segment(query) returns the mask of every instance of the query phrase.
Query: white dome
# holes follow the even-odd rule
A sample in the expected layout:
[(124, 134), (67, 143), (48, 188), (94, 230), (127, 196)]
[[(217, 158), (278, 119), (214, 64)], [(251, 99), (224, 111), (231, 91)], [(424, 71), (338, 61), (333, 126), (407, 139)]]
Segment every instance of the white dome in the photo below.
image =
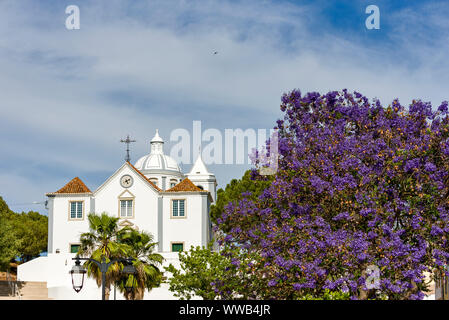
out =
[(151, 153), (142, 157), (136, 162), (134, 166), (140, 171), (145, 174), (147, 173), (144, 171), (159, 171), (164, 170), (181, 172), (181, 171), (176, 161), (171, 157), (164, 154), (155, 154)]
[(163, 173), (177, 176), (183, 176), (177, 162), (169, 156), (164, 154), (163, 147), (164, 142), (159, 134), (157, 129), (154, 138), (150, 141), (151, 147), (151, 153), (142, 157), (136, 162), (134, 166), (146, 176), (153, 174)]

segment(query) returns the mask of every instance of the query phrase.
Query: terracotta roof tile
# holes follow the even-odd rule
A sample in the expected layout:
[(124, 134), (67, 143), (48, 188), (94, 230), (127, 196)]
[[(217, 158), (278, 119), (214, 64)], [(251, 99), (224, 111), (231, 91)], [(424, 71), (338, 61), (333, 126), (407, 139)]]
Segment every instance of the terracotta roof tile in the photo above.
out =
[(186, 178), (173, 187), (167, 190), (167, 192), (192, 192), (203, 191), (205, 190), (201, 189), (192, 183), (190, 179)]
[(151, 181), (142, 173), (135, 167), (129, 162), (127, 162), (136, 172), (137, 173), (140, 175), (153, 186), (156, 190), (161, 191), (163, 190), (161, 189), (157, 186)]
[(73, 194), (80, 193), (91, 193), (91, 191), (83, 182), (80, 178), (76, 177), (73, 179), (63, 187), (54, 193), (56, 194), (60, 194), (73, 193)]

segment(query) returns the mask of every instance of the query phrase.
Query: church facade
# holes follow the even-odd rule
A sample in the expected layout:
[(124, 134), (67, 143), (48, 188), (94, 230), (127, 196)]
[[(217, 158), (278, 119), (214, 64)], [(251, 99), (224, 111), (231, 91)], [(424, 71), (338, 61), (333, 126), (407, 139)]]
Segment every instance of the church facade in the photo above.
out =
[[(209, 215), (210, 205), (215, 201), (217, 181), (214, 174), (209, 172), (201, 158), (200, 154), (189, 173), (182, 173), (176, 161), (164, 153), (164, 142), (157, 131), (150, 143), (150, 153), (140, 158), (134, 165), (127, 161), (117, 170), (96, 190), (92, 192), (77, 176), (56, 192), (47, 193), (49, 225), (48, 236), (48, 256), (38, 258), (19, 266), (18, 279), (22, 281), (46, 281), (50, 299), (97, 299), (101, 297), (100, 290), (92, 279), (88, 279), (84, 289), (79, 293), (75, 293), (68, 273), (74, 263), (72, 259), (80, 246), (79, 240), (82, 233), (89, 231), (88, 213), (100, 214), (104, 212), (119, 219), (119, 226), (133, 228), (151, 233), (158, 244), (157, 250), (165, 259), (163, 267), (171, 263), (179, 268), (178, 251), (187, 251), (192, 246), (206, 246), (212, 239), (212, 227)], [(146, 299), (168, 299), (173, 298), (166, 284), (145, 294)], [(117, 298), (122, 298), (117, 291)]]

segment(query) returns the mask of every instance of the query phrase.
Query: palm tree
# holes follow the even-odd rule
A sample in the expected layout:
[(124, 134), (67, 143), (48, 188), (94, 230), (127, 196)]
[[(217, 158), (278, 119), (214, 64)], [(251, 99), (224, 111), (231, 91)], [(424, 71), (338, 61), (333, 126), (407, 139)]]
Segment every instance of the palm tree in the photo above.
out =
[[(119, 218), (109, 216), (105, 213), (98, 215), (92, 213), (88, 215), (90, 232), (82, 233), (80, 239), (81, 244), (78, 254), (81, 256), (89, 257), (101, 262), (103, 257), (107, 263), (115, 258), (123, 258), (128, 256), (131, 248), (126, 244), (117, 242), (117, 238), (120, 237), (121, 231), (118, 226), (118, 222)], [(118, 262), (112, 264), (109, 268), (106, 274), (105, 289), (105, 299), (109, 301), (110, 290), (111, 284), (117, 281), (120, 277), (120, 272), (123, 268), (123, 264)], [(90, 261), (85, 261), (84, 266), (87, 270), (87, 276), (95, 279), (99, 288), (102, 284), (102, 274), (98, 266), (94, 263)]]
[[(133, 263), (136, 270), (135, 275), (122, 275), (117, 283), (120, 290), (127, 300), (142, 300), (146, 289), (150, 290), (155, 287), (159, 286), (162, 280), (162, 273), (158, 267), (162, 264), (163, 258), (160, 254), (152, 252), (157, 243), (153, 242), (153, 236), (145, 231), (139, 232), (133, 229), (122, 229), (126, 232), (120, 233), (118, 241), (120, 243), (130, 247), (130, 251), (131, 257), (135, 259)], [(134, 283), (135, 289), (130, 292), (125, 290), (125, 287), (132, 285)]]

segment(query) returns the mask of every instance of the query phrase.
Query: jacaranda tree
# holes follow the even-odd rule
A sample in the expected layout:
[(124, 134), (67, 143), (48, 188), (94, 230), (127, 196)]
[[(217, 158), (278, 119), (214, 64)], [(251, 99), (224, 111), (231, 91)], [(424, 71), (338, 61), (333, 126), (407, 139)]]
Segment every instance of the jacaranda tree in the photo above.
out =
[[(449, 128), (448, 103), (444, 102), (433, 110), (430, 103), (415, 100), (406, 108), (397, 100), (384, 107), (377, 99), (371, 102), (359, 93), (339, 92), (301, 94), (298, 89), (282, 96), (281, 110), (285, 113), (284, 120), (277, 120), (279, 156), (278, 169), (272, 182), (256, 200), (249, 196), (227, 206), (216, 224), (222, 235), (220, 243), (224, 248), (223, 253), (232, 258), (232, 266), (226, 276), (214, 282), (216, 289), (224, 298), (297, 299), (305, 296), (319, 297), (330, 292), (347, 294), (354, 299), (422, 299), (427, 288), (425, 273), (442, 272), (449, 258), (448, 234), (449, 230)], [(372, 280), (370, 270), (377, 269), (379, 278)], [(266, 179), (253, 169), (253, 179)]]

